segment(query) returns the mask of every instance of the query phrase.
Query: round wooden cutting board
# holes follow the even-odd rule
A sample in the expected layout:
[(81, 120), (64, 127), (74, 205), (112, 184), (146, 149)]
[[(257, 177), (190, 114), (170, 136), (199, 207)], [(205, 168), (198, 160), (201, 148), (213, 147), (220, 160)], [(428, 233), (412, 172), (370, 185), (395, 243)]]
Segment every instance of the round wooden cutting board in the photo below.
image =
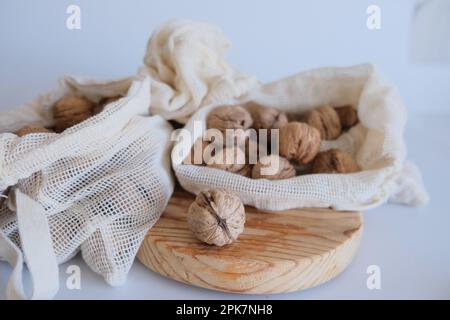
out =
[(347, 267), (356, 253), (361, 238), (363, 222), (361, 213), (356, 212), (338, 212), (328, 209), (299, 209), (273, 213), (263, 212), (250, 207), (246, 207), (247, 218), (244, 231), (235, 243), (224, 247), (217, 247), (204, 244), (194, 237), (186, 222), (187, 209), (195, 197), (183, 191), (176, 191), (163, 215), (146, 236), (138, 253), (139, 260), (150, 269), (164, 276), (189, 284), (209, 289), (235, 293), (260, 294), (291, 292), (313, 287), (332, 279)]

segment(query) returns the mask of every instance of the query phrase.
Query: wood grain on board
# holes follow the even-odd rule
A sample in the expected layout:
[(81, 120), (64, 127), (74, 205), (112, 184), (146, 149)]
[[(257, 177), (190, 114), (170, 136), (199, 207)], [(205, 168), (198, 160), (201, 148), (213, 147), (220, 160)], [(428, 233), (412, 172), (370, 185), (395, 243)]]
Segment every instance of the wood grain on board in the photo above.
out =
[(347, 267), (356, 253), (362, 234), (362, 215), (357, 212), (337, 212), (330, 209), (298, 209), (279, 212), (263, 212), (251, 207), (246, 207), (246, 220), (245, 229), (236, 242), (224, 247), (217, 247), (204, 244), (194, 237), (186, 222), (187, 209), (195, 197), (183, 191), (176, 191), (161, 218), (150, 231), (145, 238), (138, 254), (139, 260), (150, 269), (166, 277), (192, 285), (215, 290), (238, 293), (257, 294), (279, 293), (296, 291), (316, 286), (333, 278)]

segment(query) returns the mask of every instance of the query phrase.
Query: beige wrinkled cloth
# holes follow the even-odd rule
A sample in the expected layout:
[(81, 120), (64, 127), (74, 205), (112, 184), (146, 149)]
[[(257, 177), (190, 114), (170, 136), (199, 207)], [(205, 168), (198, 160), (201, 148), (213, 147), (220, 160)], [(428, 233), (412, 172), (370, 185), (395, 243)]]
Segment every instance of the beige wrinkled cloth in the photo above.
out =
[(217, 102), (221, 102), (240, 97), (259, 84), (254, 77), (245, 75), (233, 69), (225, 59), (225, 54), (230, 45), (228, 41), (219, 28), (211, 24), (186, 20), (175, 20), (162, 25), (151, 37), (148, 44), (143, 66), (140, 71), (141, 74), (150, 75), (152, 79), (151, 88), (152, 99), (151, 104), (151, 113), (163, 116), (166, 119), (185, 123), (192, 114), (200, 107)]

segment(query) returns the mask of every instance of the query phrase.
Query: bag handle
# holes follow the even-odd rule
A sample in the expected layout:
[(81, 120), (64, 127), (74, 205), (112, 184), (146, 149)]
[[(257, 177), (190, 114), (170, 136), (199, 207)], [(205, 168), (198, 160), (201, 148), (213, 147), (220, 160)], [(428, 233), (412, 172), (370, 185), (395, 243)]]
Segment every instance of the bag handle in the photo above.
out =
[[(18, 227), (23, 254), (18, 246), (15, 244), (0, 230), (0, 257), (6, 260), (13, 267), (7, 286), (7, 299), (22, 300), (29, 299), (33, 300), (48, 299), (52, 299), (56, 294), (59, 288), (59, 273), (57, 260), (54, 252), (47, 219), (45, 212), (41, 205), (17, 189), (14, 189), (15, 199)], [(25, 293), (23, 283), (23, 271), (24, 255), (30, 273), (33, 286), (33, 293), (28, 297)]]

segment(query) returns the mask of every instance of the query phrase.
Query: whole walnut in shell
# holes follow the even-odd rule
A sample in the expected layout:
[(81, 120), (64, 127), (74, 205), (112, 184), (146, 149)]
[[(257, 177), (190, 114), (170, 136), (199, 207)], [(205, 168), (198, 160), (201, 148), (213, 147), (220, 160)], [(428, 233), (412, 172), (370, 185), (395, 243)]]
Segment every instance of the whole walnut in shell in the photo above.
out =
[(252, 172), (252, 166), (248, 164), (245, 164), (243, 168), (240, 170), (235, 172), (235, 173), (245, 177), (251, 178)]
[(295, 160), (300, 164), (306, 164), (313, 160), (319, 151), (321, 143), (320, 133), (317, 129), (312, 127), (305, 123), (297, 122), (291, 122), (280, 129), (280, 134), (279, 149), (280, 155), (289, 160)]
[(257, 179), (261, 179), (278, 180), (291, 178), (296, 176), (296, 171), (293, 165), (286, 159), (282, 157), (275, 155), (269, 155), (260, 159), (258, 163), (253, 166), (252, 173), (252, 178)]
[(67, 95), (57, 101), (53, 107), (53, 115), (55, 122), (55, 132), (61, 132), (70, 127), (82, 122), (87, 119), (93, 115), (93, 109), (95, 108), (96, 104), (86, 98), (77, 96)]
[(308, 111), (302, 114), (300, 120), (319, 130), (322, 139), (327, 140), (332, 140), (337, 138), (341, 133), (342, 129), (340, 120), (336, 110), (329, 106), (327, 105)]
[(92, 111), (92, 115), (95, 115), (101, 113), (105, 107), (109, 104), (114, 102), (122, 98), (122, 96), (118, 95), (120, 96), (106, 97), (100, 100), (100, 102), (93, 107)]
[(205, 160), (206, 164), (210, 167), (227, 171), (235, 173), (243, 169), (246, 164), (245, 157), (245, 153), (240, 147), (228, 147), (221, 149), (214, 154), (210, 156), (205, 154)]
[(247, 129), (251, 127), (253, 123), (253, 121), (250, 114), (247, 110), (240, 106), (231, 106), (227, 105), (225, 106), (221, 106), (214, 109), (208, 114), (206, 121), (207, 129), (214, 128), (223, 131), (227, 129)]
[(188, 210), (187, 221), (190, 228), (198, 239), (209, 244), (220, 246), (233, 243), (244, 230), (245, 218), (245, 209), (240, 199), (236, 196), (223, 190), (217, 189), (211, 189), (211, 190), (200, 192), (197, 196), (195, 200), (190, 206)]
[(188, 156), (184, 159), (183, 164), (189, 164), (204, 165), (205, 161), (204, 152), (207, 146), (210, 145), (210, 142), (202, 139), (202, 136), (195, 141), (195, 142), (191, 149), (191, 151)]
[(331, 149), (324, 152), (319, 153), (314, 160), (311, 170), (312, 173), (351, 173), (356, 172), (361, 170), (351, 155), (346, 152), (339, 149)]
[(359, 120), (357, 115), (357, 111), (351, 106), (342, 106), (344, 107), (339, 107), (335, 108), (336, 113), (337, 112), (342, 128), (346, 130), (357, 124)]
[(255, 104), (256, 103), (249, 103), (246, 107), (250, 114), (253, 120), (253, 128), (257, 129), (278, 129), (282, 127), (288, 123), (288, 119), (285, 113), (281, 112), (282, 111), (276, 109)]
[(260, 158), (270, 153), (270, 149), (268, 149), (267, 145), (259, 142), (252, 139), (250, 139), (246, 145), (245, 148), (246, 158), (246, 162), (250, 164), (256, 164)]
[(39, 126), (35, 125), (28, 125), (23, 127), (14, 133), (20, 137), (33, 133), (52, 133), (53, 131), (44, 127)]

